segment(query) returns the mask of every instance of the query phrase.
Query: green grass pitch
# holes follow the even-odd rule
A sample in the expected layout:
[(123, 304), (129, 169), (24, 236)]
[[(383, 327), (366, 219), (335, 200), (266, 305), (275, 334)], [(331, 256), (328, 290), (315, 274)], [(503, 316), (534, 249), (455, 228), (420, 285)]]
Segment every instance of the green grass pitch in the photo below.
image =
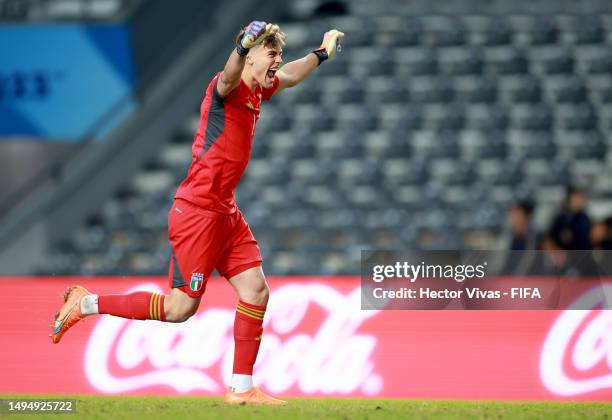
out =
[[(427, 419), (612, 419), (612, 403), (577, 403), (470, 401), (392, 400), (307, 399), (288, 399), (289, 405), (282, 407), (250, 406), (229, 406), (223, 403), (222, 398), (204, 397), (147, 397), (125, 396), (121, 397), (65, 396), (64, 398), (76, 399), (76, 414), (50, 414), (12, 415), (0, 414), (0, 418), (14, 418), (23, 419), (30, 418), (74, 420), (79, 419), (121, 419), (140, 420), (167, 419), (171, 420), (188, 419), (315, 419), (323, 418), (340, 419), (404, 419), (408, 418)], [(51, 399), (62, 398), (58, 396), (4, 395), (1, 399), (28, 398), (40, 398)]]

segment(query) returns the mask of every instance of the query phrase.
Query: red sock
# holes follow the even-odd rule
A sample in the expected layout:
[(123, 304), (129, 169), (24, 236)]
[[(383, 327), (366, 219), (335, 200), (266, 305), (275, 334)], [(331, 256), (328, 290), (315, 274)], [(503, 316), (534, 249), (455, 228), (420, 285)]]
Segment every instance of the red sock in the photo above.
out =
[(165, 317), (164, 306), (165, 296), (157, 293), (145, 292), (136, 292), (126, 295), (121, 295), (99, 296), (98, 301), (98, 312), (101, 314), (109, 314), (120, 317), (131, 319), (145, 320), (149, 319), (165, 321)]
[(235, 374), (253, 375), (253, 366), (257, 356), (261, 341), (261, 337), (263, 330), (263, 319), (266, 307), (254, 305), (239, 301), (236, 312), (234, 327), (234, 334), (235, 346), (233, 372)]

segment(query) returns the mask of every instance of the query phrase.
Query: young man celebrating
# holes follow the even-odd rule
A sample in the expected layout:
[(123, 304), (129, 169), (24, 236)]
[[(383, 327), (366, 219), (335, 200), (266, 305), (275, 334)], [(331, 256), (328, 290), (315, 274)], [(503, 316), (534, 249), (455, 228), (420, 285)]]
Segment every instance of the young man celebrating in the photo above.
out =
[(238, 34), (236, 47), (228, 59), (223, 71), (216, 74), (208, 86), (201, 107), (201, 118), (192, 148), (192, 162), (186, 178), (179, 186), (168, 219), (169, 238), (172, 250), (169, 272), (170, 295), (145, 292), (107, 296), (92, 294), (81, 286), (70, 287), (64, 294), (65, 302), (56, 316), (52, 336), (53, 343), (58, 343), (67, 330), (87, 315), (108, 314), (131, 319), (153, 319), (165, 322), (184, 322), (196, 312), (211, 273), (215, 269), (230, 282), (239, 297), (234, 324), (235, 353), (231, 386), (225, 397), (227, 403), (275, 404), (280, 405), (286, 402), (268, 396), (252, 384), (253, 368), (261, 342), (263, 320), (269, 296), (269, 289), (261, 266), (262, 260), (257, 242), (235, 202), (234, 191), (248, 163), (261, 101), (268, 100), (279, 91), (296, 85), (305, 79), (324, 61), (334, 56), (343, 33), (334, 29), (325, 33), (320, 47), (304, 57), (280, 67), (285, 36), (276, 25), (254, 20)]

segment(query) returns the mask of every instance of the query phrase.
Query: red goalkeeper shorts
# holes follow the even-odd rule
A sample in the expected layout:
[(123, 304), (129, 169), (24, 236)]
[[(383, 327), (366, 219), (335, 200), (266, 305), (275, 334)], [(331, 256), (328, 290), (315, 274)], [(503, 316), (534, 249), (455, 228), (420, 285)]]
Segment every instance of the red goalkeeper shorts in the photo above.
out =
[(251, 231), (242, 214), (239, 210), (232, 214), (223, 214), (201, 208), (185, 200), (176, 199), (169, 213), (168, 226), (168, 232), (172, 252), (169, 269), (169, 280), (171, 288), (178, 288), (192, 297), (202, 296), (206, 288), (206, 284), (214, 269), (228, 280), (234, 276), (250, 268), (262, 265), (262, 259), (259, 247)]

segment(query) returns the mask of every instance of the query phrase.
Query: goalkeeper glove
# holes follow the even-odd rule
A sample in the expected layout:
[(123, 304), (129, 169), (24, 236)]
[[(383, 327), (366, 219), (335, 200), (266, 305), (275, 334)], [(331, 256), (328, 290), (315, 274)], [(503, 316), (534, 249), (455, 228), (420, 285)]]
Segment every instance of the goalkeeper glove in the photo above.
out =
[(331, 58), (335, 55), (336, 51), (340, 52), (340, 40), (344, 37), (344, 33), (339, 31), (335, 29), (332, 29), (324, 34), (324, 37), (322, 43), (318, 49), (312, 51), (317, 57), (319, 61), (319, 65), (324, 61)]
[(279, 31), (278, 25), (268, 23), (261, 21), (253, 21), (245, 28), (236, 48), (237, 53), (241, 56), (246, 56), (251, 48), (256, 46), (263, 42), (267, 37)]

